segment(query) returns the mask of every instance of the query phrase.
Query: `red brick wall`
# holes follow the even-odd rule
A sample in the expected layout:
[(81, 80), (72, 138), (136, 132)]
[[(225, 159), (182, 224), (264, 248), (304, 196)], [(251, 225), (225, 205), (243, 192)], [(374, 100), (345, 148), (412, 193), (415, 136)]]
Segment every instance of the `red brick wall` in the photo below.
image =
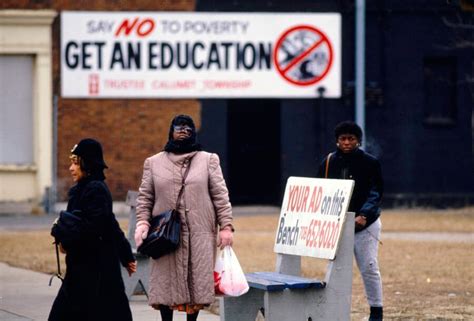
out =
[[(159, 152), (163, 147), (167, 140), (170, 121), (175, 114), (184, 113), (191, 115), (196, 122), (196, 126), (200, 127), (200, 105), (197, 100), (119, 99), (64, 99), (58, 98), (58, 144), (57, 149), (58, 179), (58, 200), (66, 200), (67, 192), (72, 183), (68, 170), (70, 150), (80, 139), (88, 137), (97, 139), (102, 143), (104, 150), (104, 156), (109, 168), (106, 172), (107, 182), (115, 200), (124, 200), (128, 190), (136, 190), (140, 183), (143, 164), (145, 158)], [(111, 1), (107, 0), (81, 1), (76, 0), (50, 1), (44, 0), (40, 1), (2, 0), (0, 4), (0, 9), (52, 9), (58, 11), (58, 15), (53, 24), (53, 93), (60, 98), (60, 62), (59, 13), (63, 10), (118, 11), (193, 11), (195, 7), (195, 0), (160, 0)]]
[(136, 190), (140, 183), (143, 165), (145, 158), (161, 151), (167, 140), (170, 123), (175, 114), (182, 113), (191, 115), (199, 128), (200, 124), (200, 110), (198, 102), (194, 100), (96, 100), (76, 100), (68, 99), (59, 101), (58, 120), (58, 189), (63, 200), (67, 190), (72, 182), (68, 171), (70, 150), (80, 139), (88, 137), (95, 138), (102, 143), (104, 151), (104, 157), (109, 168), (106, 172), (107, 182), (115, 199), (124, 200), (128, 189)]

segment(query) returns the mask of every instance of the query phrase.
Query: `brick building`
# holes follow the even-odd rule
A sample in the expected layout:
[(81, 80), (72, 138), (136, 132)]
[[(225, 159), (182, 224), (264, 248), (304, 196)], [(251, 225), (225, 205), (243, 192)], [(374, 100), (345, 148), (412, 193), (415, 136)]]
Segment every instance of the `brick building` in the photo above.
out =
[[(194, 10), (194, 1), (140, 1), (140, 9), (134, 3), (126, 1), (119, 2), (99, 1), (3, 1), (0, 5), (0, 9), (4, 9), (0, 17), (0, 25), (4, 24), (8, 18), (20, 16), (17, 21), (11, 23), (17, 27), (21, 25), (20, 19), (34, 20), (42, 16), (47, 15), (51, 24), (51, 67), (52, 87), (47, 108), (33, 112), (50, 114), (46, 118), (56, 118), (56, 122), (48, 119), (44, 121), (47, 128), (43, 129), (43, 136), (47, 137), (45, 141), (35, 141), (35, 149), (47, 149), (49, 161), (45, 161), (39, 166), (32, 169), (24, 166), (12, 166), (0, 168), (3, 175), (15, 176), (12, 180), (18, 180), (19, 176), (34, 172), (31, 179), (25, 180), (24, 185), (36, 180), (36, 172), (45, 172), (45, 183), (36, 189), (26, 192), (20, 186), (15, 194), (5, 193), (1, 195), (4, 201), (31, 201), (33, 204), (44, 199), (56, 178), (52, 167), (57, 168), (57, 200), (65, 200), (68, 189), (72, 182), (68, 171), (70, 150), (81, 138), (92, 137), (102, 142), (106, 158), (109, 168), (106, 172), (107, 182), (116, 200), (124, 200), (128, 189), (137, 189), (141, 178), (143, 161), (147, 157), (159, 151), (167, 141), (169, 122), (176, 113), (185, 113), (191, 115), (200, 127), (200, 104), (198, 100), (116, 99), (63, 99), (60, 94), (60, 19), (59, 12), (66, 10), (113, 11), (119, 10), (132, 11), (138, 10), (159, 11), (187, 11)], [(14, 185), (3, 176), (2, 189)], [(19, 55), (31, 55), (31, 51), (26, 53), (22, 50)], [(57, 137), (57, 142), (54, 147), (53, 136)], [(53, 152), (58, 156), (55, 160), (52, 156)], [(32, 57), (36, 64), (37, 55)], [(6, 54), (14, 54), (13, 49)], [(25, 43), (31, 42), (27, 37)], [(44, 82), (48, 83), (49, 79), (45, 78)], [(32, 163), (39, 162), (36, 158)]]

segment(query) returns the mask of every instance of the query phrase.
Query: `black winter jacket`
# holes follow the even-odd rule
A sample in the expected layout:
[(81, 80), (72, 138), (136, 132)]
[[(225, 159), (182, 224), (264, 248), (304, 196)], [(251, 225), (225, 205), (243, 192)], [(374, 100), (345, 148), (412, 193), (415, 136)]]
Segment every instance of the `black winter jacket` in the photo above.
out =
[(131, 321), (132, 317), (122, 278), (120, 263), (124, 266), (135, 260), (129, 243), (121, 229), (112, 211), (112, 199), (108, 188), (104, 181), (98, 177), (87, 177), (70, 189), (67, 211), (76, 215), (80, 218), (73, 227), (58, 223), (53, 226), (52, 234), (63, 246), (67, 253), (66, 258), (67, 272), (63, 283), (55, 300), (48, 321), (109, 321)]
[[(383, 194), (384, 185), (380, 163), (375, 157), (359, 149), (347, 154), (343, 153), (339, 149), (335, 152), (331, 153), (327, 178), (342, 179), (351, 179), (355, 181), (354, 188), (348, 210), (356, 213), (356, 216), (362, 215), (367, 217), (367, 222), (364, 228), (370, 226), (380, 215), (381, 210), (380, 206)], [(318, 170), (317, 177), (321, 178), (325, 178), (327, 156), (321, 163)]]

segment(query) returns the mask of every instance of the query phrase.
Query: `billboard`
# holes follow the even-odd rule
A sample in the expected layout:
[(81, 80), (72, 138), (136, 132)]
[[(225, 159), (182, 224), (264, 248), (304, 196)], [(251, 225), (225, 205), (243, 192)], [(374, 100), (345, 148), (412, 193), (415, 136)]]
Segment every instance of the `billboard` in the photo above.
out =
[(66, 11), (61, 13), (61, 93), (64, 98), (276, 98), (314, 98), (318, 96), (317, 88), (325, 87), (325, 98), (339, 98), (341, 94), (341, 18), (339, 13), (217, 13), (195, 12), (83, 12)]

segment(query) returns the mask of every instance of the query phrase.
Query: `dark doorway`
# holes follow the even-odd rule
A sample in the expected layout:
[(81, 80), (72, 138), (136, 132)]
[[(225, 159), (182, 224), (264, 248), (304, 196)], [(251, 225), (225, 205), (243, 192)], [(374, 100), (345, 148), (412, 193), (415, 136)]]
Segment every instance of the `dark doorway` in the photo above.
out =
[(234, 204), (268, 204), (277, 205), (280, 200), (280, 101), (275, 99), (234, 99), (228, 101), (228, 157), (229, 188), (231, 200)]

